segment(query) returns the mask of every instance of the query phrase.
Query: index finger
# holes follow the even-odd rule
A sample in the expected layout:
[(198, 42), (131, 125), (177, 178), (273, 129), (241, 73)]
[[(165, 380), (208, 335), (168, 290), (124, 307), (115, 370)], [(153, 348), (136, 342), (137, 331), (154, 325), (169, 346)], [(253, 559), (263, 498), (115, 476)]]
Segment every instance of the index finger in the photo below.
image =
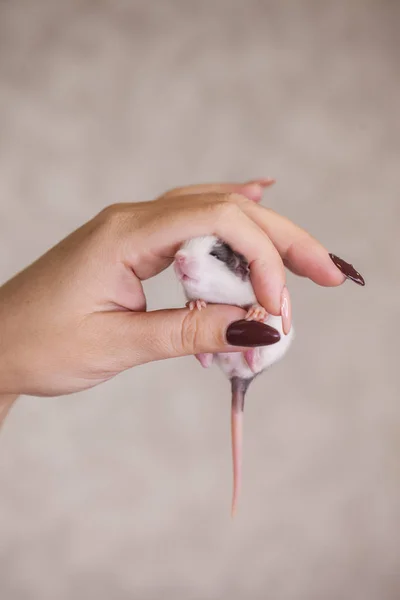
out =
[(310, 279), (320, 285), (330, 287), (341, 285), (347, 277), (363, 286), (365, 283), (361, 275), (349, 264), (337, 257), (333, 258), (324, 246), (306, 231), (289, 220), (270, 209), (248, 201), (242, 197), (240, 201), (242, 210), (268, 235), (279, 253), (284, 263), (293, 273)]

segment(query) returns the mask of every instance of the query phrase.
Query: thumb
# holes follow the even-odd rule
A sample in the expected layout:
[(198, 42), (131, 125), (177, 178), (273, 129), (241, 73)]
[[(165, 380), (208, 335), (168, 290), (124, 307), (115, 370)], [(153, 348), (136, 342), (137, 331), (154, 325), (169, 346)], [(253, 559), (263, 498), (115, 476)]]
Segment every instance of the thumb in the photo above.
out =
[(270, 345), (279, 341), (280, 335), (276, 329), (262, 323), (244, 320), (246, 312), (238, 307), (227, 305), (209, 305), (201, 310), (173, 309), (139, 313), (126, 312), (110, 313), (107, 330), (110, 338), (106, 344), (116, 352), (115, 360), (119, 354), (121, 360), (120, 369), (129, 368), (136, 365), (158, 360), (202, 353), (210, 353), (244, 351), (250, 347)]

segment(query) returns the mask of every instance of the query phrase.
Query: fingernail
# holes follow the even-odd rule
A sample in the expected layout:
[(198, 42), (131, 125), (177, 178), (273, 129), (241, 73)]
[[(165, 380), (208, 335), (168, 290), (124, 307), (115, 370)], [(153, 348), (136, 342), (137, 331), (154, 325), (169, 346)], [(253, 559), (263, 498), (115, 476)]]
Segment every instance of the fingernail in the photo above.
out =
[(264, 188), (276, 183), (276, 180), (273, 178), (268, 177), (266, 178), (255, 179), (248, 182), (248, 184), (257, 184)]
[(227, 330), (226, 335), (227, 342), (231, 345), (238, 346), (252, 347), (272, 345), (280, 340), (280, 335), (278, 331), (269, 325), (255, 321), (238, 320), (230, 324)]
[(292, 320), (292, 312), (290, 296), (289, 292), (286, 286), (283, 289), (281, 297), (281, 308), (282, 326), (284, 334), (286, 335), (290, 332)]
[(331, 259), (339, 270), (349, 279), (350, 279), (359, 285), (365, 286), (365, 281), (361, 274), (357, 271), (355, 269), (352, 265), (346, 262), (339, 257), (335, 255), (330, 253), (329, 255)]

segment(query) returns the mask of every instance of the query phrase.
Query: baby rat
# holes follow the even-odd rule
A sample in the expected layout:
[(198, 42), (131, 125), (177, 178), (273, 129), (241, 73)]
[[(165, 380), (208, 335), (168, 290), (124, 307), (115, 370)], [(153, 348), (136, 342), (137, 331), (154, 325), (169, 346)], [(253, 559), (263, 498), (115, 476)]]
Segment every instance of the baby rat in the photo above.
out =
[(294, 336), (293, 327), (287, 335), (284, 334), (281, 317), (269, 315), (257, 302), (250, 278), (249, 265), (244, 256), (236, 252), (226, 243), (214, 236), (205, 236), (191, 239), (184, 243), (175, 256), (174, 268), (183, 288), (188, 301), (187, 306), (192, 310), (205, 308), (207, 303), (228, 304), (242, 307), (247, 310), (246, 320), (256, 320), (267, 324), (278, 330), (280, 337), (279, 341), (269, 346), (250, 348), (244, 353), (239, 352), (195, 355), (202, 366), (207, 368), (215, 361), (231, 382), (232, 398), (231, 419), (233, 468), (233, 484), (232, 517), (235, 513), (241, 486), (242, 444), (243, 415), (245, 395), (250, 384), (255, 377), (281, 358), (286, 353)]

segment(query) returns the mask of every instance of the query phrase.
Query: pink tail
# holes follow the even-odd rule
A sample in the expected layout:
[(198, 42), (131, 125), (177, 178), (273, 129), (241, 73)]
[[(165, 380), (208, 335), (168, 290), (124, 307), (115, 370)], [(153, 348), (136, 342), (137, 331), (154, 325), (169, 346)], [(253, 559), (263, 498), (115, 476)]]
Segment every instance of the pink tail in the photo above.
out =
[(233, 492), (231, 514), (232, 518), (235, 516), (241, 489), (242, 479), (242, 463), (243, 431), (243, 411), (236, 411), (232, 406), (231, 419), (232, 452), (233, 464)]
[(231, 515), (235, 516), (241, 489), (242, 477), (243, 434), (243, 416), (245, 393), (252, 379), (244, 380), (234, 376), (231, 381), (232, 393), (231, 424), (232, 451), (233, 467), (233, 491)]

